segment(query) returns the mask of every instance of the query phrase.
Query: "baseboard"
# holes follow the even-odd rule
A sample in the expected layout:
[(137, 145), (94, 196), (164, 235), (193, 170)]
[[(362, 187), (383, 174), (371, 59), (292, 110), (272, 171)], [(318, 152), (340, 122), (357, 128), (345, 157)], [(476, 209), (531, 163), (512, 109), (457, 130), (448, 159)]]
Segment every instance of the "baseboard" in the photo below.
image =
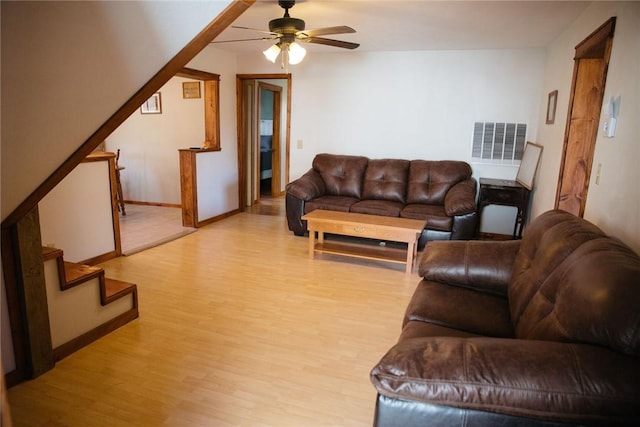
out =
[(232, 216), (241, 213), (240, 209), (237, 209), (218, 215), (199, 222), (197, 223), (196, 227), (201, 227), (221, 220)]
[(176, 204), (157, 202), (148, 202), (138, 201), (128, 200), (124, 200), (125, 205), (126, 204), (141, 205), (151, 206), (168, 207), (178, 208), (182, 208), (182, 204)]

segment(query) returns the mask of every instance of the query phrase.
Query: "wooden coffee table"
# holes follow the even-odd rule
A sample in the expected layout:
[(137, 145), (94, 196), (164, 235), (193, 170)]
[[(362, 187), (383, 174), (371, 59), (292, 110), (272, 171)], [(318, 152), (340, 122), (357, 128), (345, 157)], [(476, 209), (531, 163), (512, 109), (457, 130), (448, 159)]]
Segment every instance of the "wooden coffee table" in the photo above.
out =
[[(342, 255), (365, 259), (380, 260), (406, 264), (406, 273), (411, 274), (416, 255), (418, 239), (426, 225), (426, 221), (373, 215), (323, 210), (315, 210), (301, 217), (306, 220), (309, 233), (309, 255), (312, 259), (316, 252)], [(407, 243), (407, 251), (397, 248), (340, 242), (327, 242), (324, 238), (324, 233)]]

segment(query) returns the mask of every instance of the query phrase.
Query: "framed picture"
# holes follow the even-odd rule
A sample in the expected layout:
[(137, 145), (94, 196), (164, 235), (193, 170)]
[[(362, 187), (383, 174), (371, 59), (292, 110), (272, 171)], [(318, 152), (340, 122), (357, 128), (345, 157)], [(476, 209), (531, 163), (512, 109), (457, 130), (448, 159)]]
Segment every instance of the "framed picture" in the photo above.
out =
[(516, 182), (530, 190), (533, 188), (533, 183), (543, 148), (541, 145), (535, 144), (527, 141), (524, 151), (520, 166), (516, 178)]
[(554, 90), (555, 91), (550, 92), (548, 96), (548, 101), (546, 119), (546, 124), (554, 124), (556, 111), (556, 107), (558, 91)]
[(182, 82), (183, 94), (183, 99), (194, 99), (201, 98), (200, 87), (200, 83), (198, 80), (193, 82)]
[(141, 114), (162, 114), (161, 101), (161, 92), (157, 92), (151, 96), (145, 103), (144, 102), (140, 108)]

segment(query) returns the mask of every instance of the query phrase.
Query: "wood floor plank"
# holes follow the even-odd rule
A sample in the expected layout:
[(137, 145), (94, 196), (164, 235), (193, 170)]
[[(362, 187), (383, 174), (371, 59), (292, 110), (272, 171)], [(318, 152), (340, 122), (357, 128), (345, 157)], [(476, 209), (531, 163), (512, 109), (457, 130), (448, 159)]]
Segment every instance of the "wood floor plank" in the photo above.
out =
[(375, 402), (375, 391), (369, 380), (369, 371), (398, 338), (404, 310), (419, 280), (416, 273), (406, 277), (403, 266), (326, 256), (309, 259), (307, 238), (295, 236), (287, 230), (284, 216), (242, 213), (201, 228), (197, 233), (130, 256), (114, 259), (100, 265), (110, 277), (138, 284), (140, 318), (60, 361), (52, 371), (10, 389), (8, 395), (15, 426), (309, 426), (371, 426)]

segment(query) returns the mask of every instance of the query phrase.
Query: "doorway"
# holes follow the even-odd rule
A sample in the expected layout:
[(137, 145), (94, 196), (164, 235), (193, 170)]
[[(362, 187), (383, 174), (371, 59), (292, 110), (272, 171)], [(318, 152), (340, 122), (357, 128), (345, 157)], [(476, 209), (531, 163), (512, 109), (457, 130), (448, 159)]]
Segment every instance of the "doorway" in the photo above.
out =
[(261, 198), (279, 197), (284, 194), (284, 187), (289, 180), (290, 123), (291, 74), (274, 74), (258, 75), (237, 75), (237, 97), (239, 198), (242, 211), (261, 203)]
[(615, 25), (615, 16), (606, 22), (575, 47), (574, 69), (561, 164), (555, 204), (555, 208), (564, 210), (580, 217), (584, 214), (599, 122)]
[(280, 172), (281, 168), (280, 153), (281, 99), (282, 87), (259, 81), (258, 84), (258, 107), (257, 116), (259, 119), (258, 134), (259, 142), (259, 155), (256, 156), (257, 163), (256, 170), (259, 175), (258, 184), (258, 189), (253, 192), (257, 197), (257, 202), (262, 197), (279, 196), (281, 187)]

